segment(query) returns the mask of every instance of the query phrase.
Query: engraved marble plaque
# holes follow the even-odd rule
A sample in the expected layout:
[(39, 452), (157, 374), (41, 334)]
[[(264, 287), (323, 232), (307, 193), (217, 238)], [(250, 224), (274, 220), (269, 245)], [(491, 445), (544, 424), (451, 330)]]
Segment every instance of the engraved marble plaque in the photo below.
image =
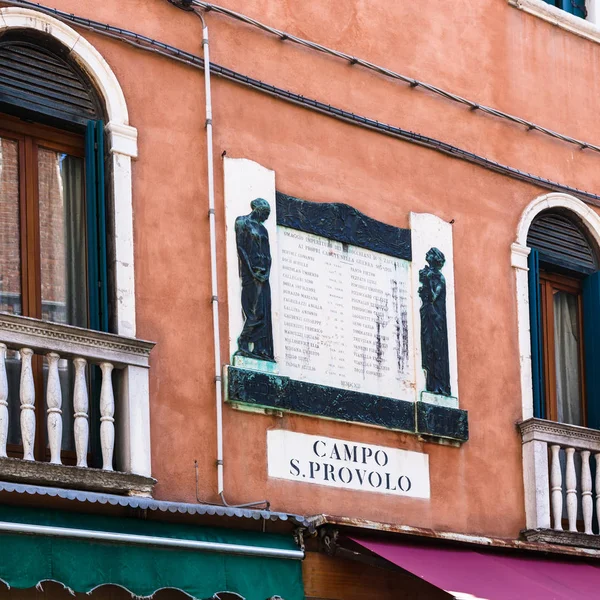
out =
[(281, 373), (292, 378), (334, 387), (394, 398), (412, 400), (414, 396), (414, 373), (412, 335), (412, 303), (410, 297), (410, 262), (401, 259), (279, 225), (277, 229), (280, 270), (279, 346), (281, 350), (278, 359)]

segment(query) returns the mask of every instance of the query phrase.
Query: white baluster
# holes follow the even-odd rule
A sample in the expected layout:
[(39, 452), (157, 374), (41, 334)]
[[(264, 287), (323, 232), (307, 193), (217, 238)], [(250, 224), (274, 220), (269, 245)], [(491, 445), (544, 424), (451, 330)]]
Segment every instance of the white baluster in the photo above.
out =
[(600, 453), (595, 453), (596, 473), (595, 480), (596, 500), (596, 522), (600, 531)]
[(562, 491), (562, 477), (559, 458), (560, 446), (558, 445), (551, 445), (551, 471), (550, 475), (551, 497), (552, 508), (553, 526), (553, 530), (562, 530), (562, 506), (563, 502)]
[(566, 459), (566, 496), (567, 512), (569, 527), (569, 531), (573, 532), (577, 531), (576, 521), (577, 513), (577, 484), (574, 457), (575, 449), (570, 447), (565, 449)]
[(74, 411), (74, 434), (77, 459), (77, 466), (82, 467), (87, 467), (87, 455), (89, 439), (89, 430), (88, 413), (89, 407), (88, 392), (86, 380), (86, 371), (87, 363), (85, 359), (81, 358), (75, 358), (73, 362), (75, 367), (75, 377), (73, 403)]
[(100, 433), (103, 462), (103, 470), (112, 471), (115, 435), (114, 420), (114, 413), (115, 409), (113, 388), (111, 375), (113, 368), (112, 364), (105, 362), (100, 365), (102, 373), (102, 382), (100, 398), (100, 407), (101, 419)]
[(62, 394), (58, 368), (58, 363), (61, 357), (56, 353), (52, 352), (47, 355), (48, 369), (48, 374), (46, 395), (47, 409), (47, 422), (48, 438), (51, 457), (50, 462), (53, 464), (61, 464), (61, 459), (62, 431), (63, 427), (62, 420)]
[(581, 454), (582, 467), (581, 476), (582, 502), (582, 509), (585, 532), (587, 534), (592, 534), (593, 501), (592, 496), (592, 481), (590, 465), (590, 451), (584, 450)]
[(32, 366), (32, 359), (33, 351), (27, 347), (20, 350), (21, 358), (20, 399), (20, 419), (21, 431), (24, 453), (23, 460), (33, 461), (35, 460), (33, 451), (34, 447), (36, 424), (35, 413), (35, 390)]
[(7, 445), (9, 420), (8, 403), (8, 382), (5, 362), (6, 358), (7, 346), (0, 343), (0, 457), (7, 457)]

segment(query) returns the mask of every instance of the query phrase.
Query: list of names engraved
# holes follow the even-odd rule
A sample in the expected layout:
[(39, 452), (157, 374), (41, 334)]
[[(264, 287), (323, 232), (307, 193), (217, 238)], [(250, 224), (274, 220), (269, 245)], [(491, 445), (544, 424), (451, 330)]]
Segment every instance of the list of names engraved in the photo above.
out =
[(401, 399), (412, 399), (413, 370), (410, 303), (409, 299), (410, 263), (404, 260), (285, 227), (278, 227), (278, 235), (281, 275), (280, 345), (283, 354), (278, 359), (282, 375), (324, 385)]

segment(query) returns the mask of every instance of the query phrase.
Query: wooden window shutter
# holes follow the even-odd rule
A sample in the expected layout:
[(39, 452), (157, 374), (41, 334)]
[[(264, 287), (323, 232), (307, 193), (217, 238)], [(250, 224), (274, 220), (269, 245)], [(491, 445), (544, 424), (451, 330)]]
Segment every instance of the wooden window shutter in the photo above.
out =
[(585, 4), (586, 0), (562, 0), (562, 8), (567, 12), (576, 16), (583, 18), (587, 18), (587, 12)]
[(86, 194), (88, 253), (88, 276), (90, 328), (101, 331), (109, 331), (108, 281), (107, 266), (107, 239), (104, 164), (104, 125), (102, 121), (89, 121), (86, 130)]
[(34, 112), (39, 119), (51, 125), (84, 128), (88, 120), (101, 118), (101, 106), (95, 91), (79, 67), (70, 57), (67, 49), (60, 47), (54, 40), (39, 34), (25, 34), (16, 32), (5, 34), (0, 40), (0, 111), (29, 119)]
[(537, 418), (545, 418), (545, 403), (543, 353), (541, 300), (539, 270), (539, 252), (535, 249), (531, 249), (528, 259), (529, 277), (529, 298), (530, 320), (531, 348), (532, 376), (533, 393), (534, 415)]
[(583, 312), (584, 334), (585, 374), (585, 381), (587, 401), (587, 426), (596, 429), (600, 429), (600, 272), (596, 272), (583, 280)]
[(557, 212), (545, 212), (536, 217), (531, 226), (527, 238), (527, 245), (539, 251), (539, 262), (549, 264), (586, 274), (593, 274), (598, 268), (595, 252), (583, 231), (573, 220)]

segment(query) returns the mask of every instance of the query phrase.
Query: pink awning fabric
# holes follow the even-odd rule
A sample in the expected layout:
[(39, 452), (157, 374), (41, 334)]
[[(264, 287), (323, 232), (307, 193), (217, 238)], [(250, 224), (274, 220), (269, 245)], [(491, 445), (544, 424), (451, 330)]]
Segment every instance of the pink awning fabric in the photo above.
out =
[(485, 600), (598, 600), (600, 596), (600, 568), (588, 563), (525, 557), (453, 548), (444, 548), (374, 541), (357, 538), (350, 539), (391, 562), (460, 599)]

